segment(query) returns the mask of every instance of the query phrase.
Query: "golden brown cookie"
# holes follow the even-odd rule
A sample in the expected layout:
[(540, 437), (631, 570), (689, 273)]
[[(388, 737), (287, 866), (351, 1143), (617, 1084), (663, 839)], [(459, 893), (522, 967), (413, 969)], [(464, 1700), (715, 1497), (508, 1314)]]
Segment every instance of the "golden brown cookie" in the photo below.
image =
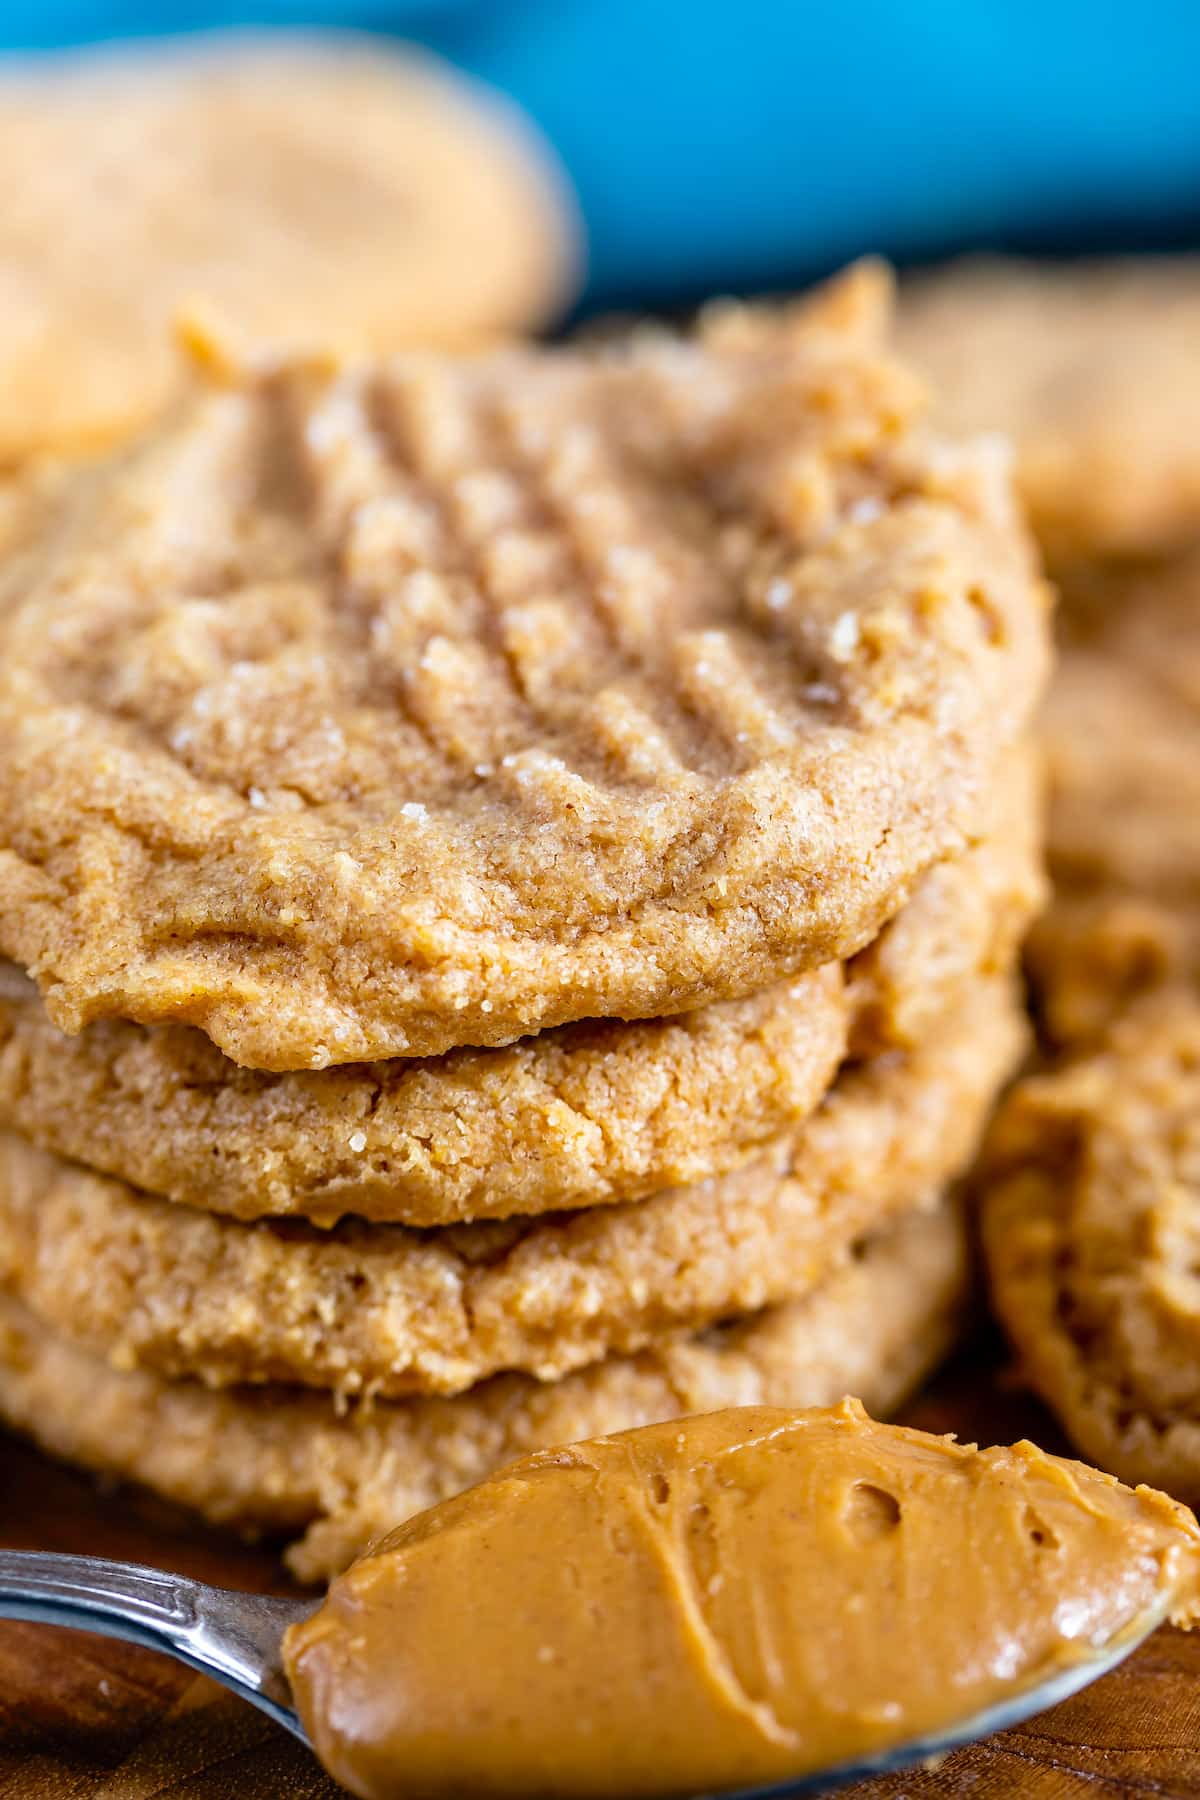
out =
[(514, 350), (458, 361), (426, 353), (340, 372), (295, 364), (194, 400), (159, 431), (73, 481), (37, 551), (0, 566), (0, 950), (34, 973), (54, 1020), (71, 1031), (100, 1016), (197, 1025), (240, 1063), (281, 1070), (495, 1043), (579, 1017), (656, 1015), (742, 994), (861, 948), (900, 907), (925, 868), (961, 849), (1001, 748), (1020, 735), (1045, 670), (1044, 594), (994, 459), (927, 440), (914, 427), (913, 383), (872, 344), (869, 327), (818, 317), (803, 330), (761, 320), (693, 339), (638, 335), (608, 352)]
[(295, 1214), (329, 1226), (346, 1214), (425, 1227), (625, 1200), (734, 1166), (819, 1103), (846, 1053), (849, 1015), (844, 966), (835, 962), (755, 995), (666, 1020), (589, 1022), (558, 1028), (509, 1047), (281, 1075), (239, 1069), (193, 1028), (101, 1021), (69, 1040), (51, 1023), (33, 985), (10, 964), (0, 965), (0, 1122), (35, 1143), (179, 1202), (242, 1218)]
[(550, 1385), (506, 1375), (455, 1399), (419, 1399), (341, 1410), (326, 1396), (289, 1389), (209, 1390), (196, 1383), (170, 1383), (146, 1372), (117, 1373), (40, 1324), (18, 1302), (0, 1295), (0, 1415), (51, 1451), (109, 1475), (135, 1480), (214, 1519), (247, 1528), (304, 1534), (288, 1553), (293, 1570), (306, 1582), (328, 1578), (384, 1530), (528, 1451), (682, 1415), (740, 1404), (804, 1406), (858, 1393), (873, 1412), (887, 1413), (947, 1351), (960, 1321), (968, 1282), (968, 1257), (961, 1215), (946, 1206), (912, 1216), (871, 1242), (808, 1298), (631, 1358), (614, 1358)]
[(985, 837), (959, 858), (926, 873), (904, 911), (849, 965), (829, 964), (744, 1000), (720, 1003), (666, 1020), (593, 1022), (557, 1028), (503, 1049), (456, 1051), (442, 1058), (276, 1075), (239, 1069), (195, 1029), (100, 1021), (68, 1039), (51, 1023), (31, 983), (10, 965), (0, 964), (0, 1124), (45, 1148), (177, 1201), (245, 1218), (296, 1213), (327, 1225), (345, 1213), (423, 1227), (627, 1200), (727, 1171), (806, 1116), (824, 1095), (848, 1049), (856, 1057), (914, 1046), (975, 978), (1007, 969), (1041, 895), (1039, 813), (1032, 760), (1023, 754), (1005, 771), (988, 803)]
[(158, 1200), (0, 1133), (0, 1282), (50, 1325), (122, 1367), (143, 1366), (167, 1375), (201, 1376), (211, 1382), (286, 1381), (353, 1392), (454, 1392), (505, 1369), (523, 1369), (546, 1382), (617, 1350), (628, 1355), (659, 1339), (806, 1293), (848, 1254), (852, 1243), (960, 1174), (969, 1163), (995, 1097), (1025, 1046), (1024, 1020), (1009, 982), (981, 985), (923, 1048), (847, 1071), (812, 1119), (736, 1171), (628, 1205), (424, 1232), (348, 1220), (330, 1233), (266, 1222), (250, 1226)]
[(178, 385), (182, 369), (169, 330), (179, 308), (196, 304), (241, 345), (335, 343), (377, 352), (415, 343), (458, 344), (484, 334), (536, 325), (552, 315), (569, 293), (575, 268), (574, 217), (547, 150), (507, 107), (427, 55), (369, 39), (262, 34), (217, 36), (168, 47), (91, 51), (0, 63), (0, 163), (12, 172), (0, 221), (0, 468), (45, 449), (73, 454), (145, 424)]
[(1061, 264), (990, 260), (957, 264), (908, 283), (903, 290), (897, 331), (901, 347), (929, 377), (938, 395), (937, 412), (949, 430), (1000, 430), (1016, 441), (1019, 485), (1040, 539), (1053, 559), (1066, 562), (1100, 555), (1154, 552), (1179, 544), (1200, 530), (1200, 443), (1195, 426), (1200, 403), (1200, 258), (1142, 258), (1121, 262)]
[(1105, 605), (1065, 648), (1045, 711), (1043, 733), (1050, 783), (1049, 859), (1055, 890), (1053, 904), (1032, 935), (1030, 961), (1049, 1038), (1060, 1043), (1077, 1041), (1104, 1027), (1130, 996), (1147, 987), (1200, 972), (1200, 572), (1200, 557), (1194, 555), (1111, 582)]
[(1200, 1025), (1200, 1000), (1178, 991), (1144, 998), (1096, 1048), (1082, 1052), (1058, 1071), (1018, 1084), (996, 1118), (983, 1173), (983, 1231), (994, 1303), (1019, 1355), (1021, 1369), (1086, 1456), (1128, 1480), (1153, 1482), (1192, 1504), (1200, 1499)]

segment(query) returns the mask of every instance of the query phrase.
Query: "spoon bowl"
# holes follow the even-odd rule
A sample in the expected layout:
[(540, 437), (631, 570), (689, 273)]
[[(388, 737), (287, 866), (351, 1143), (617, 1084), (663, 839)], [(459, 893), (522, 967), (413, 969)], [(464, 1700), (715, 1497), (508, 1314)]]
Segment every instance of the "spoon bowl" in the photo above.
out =
[[(294, 1706), (280, 1656), (284, 1630), (316, 1610), (319, 1600), (293, 1600), (222, 1589), (154, 1568), (90, 1557), (0, 1550), (0, 1617), (84, 1630), (162, 1652), (213, 1679), (258, 1708), (311, 1748)], [(943, 1729), (854, 1760), (777, 1784), (715, 1793), (696, 1800), (776, 1800), (828, 1791), (867, 1777), (897, 1771), (940, 1758), (953, 1749), (1019, 1723), (1063, 1701), (1117, 1666), (1162, 1623), (1168, 1607), (1165, 1603), (1134, 1619), (1116, 1638), (1100, 1646), (1080, 1645), (1078, 1659), (1049, 1677), (1017, 1689), (1002, 1702), (967, 1716)]]

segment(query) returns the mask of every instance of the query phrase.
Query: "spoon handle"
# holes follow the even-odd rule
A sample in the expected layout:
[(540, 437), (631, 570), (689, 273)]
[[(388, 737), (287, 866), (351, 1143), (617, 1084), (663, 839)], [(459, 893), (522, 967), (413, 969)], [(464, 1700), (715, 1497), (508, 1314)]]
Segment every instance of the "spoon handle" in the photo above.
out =
[(303, 1737), (280, 1662), (280, 1642), (286, 1625), (306, 1615), (316, 1604), (218, 1589), (180, 1575), (138, 1565), (76, 1555), (0, 1550), (0, 1617), (88, 1630), (165, 1653), (213, 1678), (251, 1702), (296, 1735)]

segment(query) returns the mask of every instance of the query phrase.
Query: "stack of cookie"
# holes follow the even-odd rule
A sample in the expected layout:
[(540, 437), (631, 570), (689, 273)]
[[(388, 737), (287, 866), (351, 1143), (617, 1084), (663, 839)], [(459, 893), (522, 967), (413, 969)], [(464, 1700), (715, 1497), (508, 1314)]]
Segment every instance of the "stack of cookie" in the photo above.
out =
[(1029, 962), (1047, 1066), (1015, 1087), (992, 1128), (979, 1184), (992, 1294), (1027, 1376), (1087, 1456), (1132, 1481), (1153, 1481), (1193, 1503), (1200, 1499), (1200, 1290), (1196, 1278), (1200, 1232), (1200, 336), (1200, 262), (1185, 258), (1062, 268), (992, 264), (953, 270), (914, 289), (905, 326), (912, 351), (943, 380), (953, 374), (958, 419), (1006, 425), (1017, 437), (1021, 485), (1062, 587), (1062, 652), (1042, 726), (1051, 783), (1049, 854), (1054, 899), (1031, 937)]
[(926, 433), (919, 387), (883, 350), (879, 283), (867, 272), (787, 317), (718, 312), (691, 338), (649, 331), (591, 350), (508, 349), (459, 361), (426, 352), (368, 365), (283, 361), (191, 399), (147, 437), (40, 496), (0, 565), (0, 1039), (0, 1410), (51, 1449), (244, 1526), (304, 1535), (290, 1555), (304, 1577), (327, 1575), (385, 1526), (529, 1448), (734, 1402), (815, 1403), (852, 1390), (890, 1407), (949, 1344), (967, 1285), (962, 1222), (949, 1195), (1024, 1040), (1012, 964), (1039, 890), (1036, 789), (1025, 736), (1046, 666), (1044, 595), (997, 457)]

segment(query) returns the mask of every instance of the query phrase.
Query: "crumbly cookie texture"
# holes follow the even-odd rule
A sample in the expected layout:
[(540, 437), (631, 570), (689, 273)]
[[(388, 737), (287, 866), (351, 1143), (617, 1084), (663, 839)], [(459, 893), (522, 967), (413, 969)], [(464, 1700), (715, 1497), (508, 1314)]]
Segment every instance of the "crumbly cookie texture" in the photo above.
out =
[(223, 1220), (147, 1196), (0, 1133), (0, 1282), (46, 1322), (121, 1367), (140, 1366), (220, 1384), (274, 1380), (367, 1393), (454, 1392), (510, 1368), (550, 1381), (613, 1352), (634, 1353), (657, 1340), (807, 1293), (849, 1254), (852, 1244), (960, 1174), (972, 1158), (995, 1096), (1025, 1048), (1024, 1018), (1010, 982), (981, 984), (922, 1049), (848, 1070), (809, 1122), (736, 1171), (629, 1205), (426, 1232), (348, 1221), (334, 1232)]
[(1015, 1345), (1023, 1372), (1086, 1456), (1128, 1480), (1157, 1483), (1193, 1505), (1200, 1499), (1200, 1180), (1200, 1000), (1178, 989), (1142, 998), (1103, 1041), (1051, 1073), (1019, 1083), (999, 1112), (983, 1167), (983, 1232), (994, 1304)]
[(1139, 991), (1200, 973), (1200, 626), (1200, 556), (1193, 554), (1154, 568), (1109, 578), (1102, 604), (1076, 623), (1064, 650), (1042, 721), (1050, 789), (1048, 853), (1055, 900), (1032, 934), (1030, 963), (1048, 1036), (1059, 1044), (1076, 1042), (1100, 1032)]
[(626, 1201), (732, 1169), (813, 1111), (844, 1060), (916, 1046), (975, 979), (1007, 969), (1041, 895), (1039, 808), (1034, 762), (1024, 753), (1007, 768), (989, 799), (985, 838), (961, 856), (926, 873), (905, 909), (849, 965), (828, 964), (744, 1000), (719, 1003), (665, 1020), (593, 1022), (557, 1028), (509, 1047), (281, 1075), (239, 1069), (193, 1028), (100, 1021), (68, 1039), (51, 1023), (31, 982), (11, 965), (0, 964), (0, 1124), (40, 1146), (173, 1200), (245, 1218), (295, 1214), (328, 1226), (347, 1213), (421, 1227)]
[(576, 264), (572, 210), (548, 153), (521, 119), (431, 57), (361, 38), (223, 35), (166, 47), (0, 60), (0, 162), (19, 173), (0, 217), (0, 468), (42, 450), (77, 454), (143, 425), (179, 385), (184, 371), (169, 330), (176, 311), (193, 306), (240, 345), (328, 342), (379, 352), (414, 343), (454, 343), (544, 322), (568, 296)]
[(135, 1480), (220, 1522), (302, 1535), (287, 1554), (294, 1572), (306, 1581), (326, 1580), (388, 1528), (528, 1451), (727, 1405), (826, 1405), (853, 1391), (877, 1414), (889, 1412), (927, 1374), (954, 1341), (967, 1293), (969, 1261), (961, 1214), (944, 1206), (913, 1215), (870, 1243), (808, 1298), (640, 1355), (608, 1360), (551, 1385), (506, 1375), (455, 1399), (419, 1399), (341, 1410), (326, 1396), (289, 1389), (209, 1390), (198, 1384), (168, 1382), (146, 1372), (117, 1373), (45, 1327), (9, 1296), (0, 1296), (0, 1415), (54, 1453), (111, 1476)]
[(1200, 397), (1200, 258), (1140, 258), (1128, 261), (1062, 264), (993, 260), (962, 263), (905, 284), (898, 319), (898, 343), (929, 377), (938, 396), (938, 414), (950, 430), (1001, 430), (1016, 440), (1019, 482), (1035, 529), (1051, 558), (1066, 563), (1101, 555), (1158, 552), (1183, 542), (1200, 528), (1200, 449), (1194, 424)]
[(1020, 735), (1046, 668), (1045, 598), (996, 458), (926, 439), (915, 426), (915, 386), (873, 343), (874, 309), (841, 306), (794, 323), (725, 316), (693, 340), (643, 332), (606, 351), (518, 349), (458, 361), (427, 353), (339, 371), (294, 363), (196, 399), (136, 447), (78, 474), (35, 550), (0, 567), (0, 949), (35, 975), (53, 1019), (70, 1032), (102, 1016), (197, 1025), (239, 1063), (281, 1070), (495, 1043), (579, 1017), (652, 1016), (746, 993), (861, 948), (904, 903), (923, 869), (963, 848), (999, 749)]

